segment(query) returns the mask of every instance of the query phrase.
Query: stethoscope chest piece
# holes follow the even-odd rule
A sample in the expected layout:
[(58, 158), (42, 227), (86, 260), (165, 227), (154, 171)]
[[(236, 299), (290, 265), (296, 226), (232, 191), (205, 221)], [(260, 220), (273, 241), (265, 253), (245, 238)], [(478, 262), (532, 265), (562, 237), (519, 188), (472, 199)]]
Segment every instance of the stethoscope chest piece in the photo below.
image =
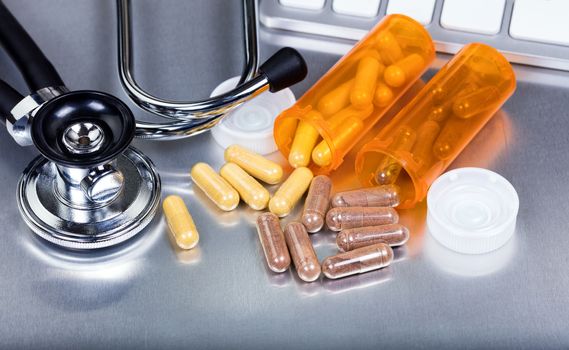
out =
[(37, 235), (57, 245), (74, 249), (91, 249), (109, 247), (120, 243), (139, 233), (153, 218), (159, 205), (161, 190), (159, 176), (150, 159), (134, 148), (129, 146), (135, 131), (134, 117), (126, 105), (110, 95), (92, 91), (77, 91), (58, 96), (44, 104), (35, 115), (31, 135), (36, 146), (42, 154), (33, 161), (23, 173), (18, 186), (18, 205), (25, 222)]

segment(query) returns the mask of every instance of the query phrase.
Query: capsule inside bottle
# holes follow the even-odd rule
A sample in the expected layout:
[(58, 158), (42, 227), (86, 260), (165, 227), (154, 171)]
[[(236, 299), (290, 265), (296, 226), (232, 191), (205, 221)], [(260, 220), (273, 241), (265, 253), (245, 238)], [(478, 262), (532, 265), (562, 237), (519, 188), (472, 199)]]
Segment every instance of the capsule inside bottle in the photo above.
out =
[(285, 228), (285, 238), (288, 247), (299, 278), (306, 282), (312, 282), (318, 279), (321, 273), (321, 268), (315, 252), (313, 248), (312, 243), (303, 224), (296, 222), (291, 222)]
[(337, 207), (329, 210), (326, 216), (326, 223), (329, 229), (336, 231), (340, 231), (345, 229), (369, 226), (374, 226), (398, 223), (399, 217), (395, 209), (388, 207)]
[[(395, 159), (389, 156), (385, 156), (383, 161), (380, 164), (376, 176), (376, 182), (381, 185), (392, 184), (396, 182), (398, 177), (401, 172), (402, 168), (401, 164)], [(390, 147), (394, 152), (406, 152), (411, 151), (416, 139), (416, 134), (411, 128), (404, 127), (400, 131)]]
[(290, 265), (291, 261), (283, 232), (281, 228), (279, 219), (274, 213), (264, 213), (258, 216), (256, 223), (258, 235), (268, 266), (273, 272), (280, 273), (286, 271)]
[(331, 179), (328, 176), (320, 175), (313, 178), (306, 199), (302, 217), (302, 222), (308, 232), (312, 233), (320, 231), (325, 222), (325, 217), (332, 185)]
[(248, 204), (253, 210), (261, 210), (266, 208), (270, 195), (268, 191), (257, 181), (236, 164), (232, 163), (227, 163), (220, 169), (220, 173), (223, 178), (237, 190), (244, 202)]
[(330, 279), (336, 279), (383, 268), (389, 266), (393, 260), (393, 252), (390, 246), (384, 243), (380, 243), (360, 248), (333, 256), (326, 258), (323, 262), (322, 267), (322, 271), (325, 276)]
[(222, 210), (226, 211), (230, 211), (234, 209), (238, 206), (240, 199), (238, 192), (224, 179), (218, 174), (206, 163), (196, 163), (192, 168), (191, 173), (191, 177), (193, 181), (206, 195), (212, 201)]
[(395, 185), (385, 185), (368, 188), (365, 188), (351, 191), (339, 192), (332, 197), (331, 204), (332, 207), (395, 207), (400, 204), (399, 191), (399, 187)]
[(235, 163), (252, 176), (268, 184), (276, 184), (281, 181), (283, 174), (283, 170), (281, 166), (256, 153), (238, 145), (231, 145), (225, 150), (224, 155), (226, 162)]
[(199, 239), (199, 235), (193, 219), (188, 210), (183, 200), (180, 196), (170, 195), (163, 200), (163, 211), (170, 231), (177, 245), (182, 249), (188, 250), (194, 248), (198, 243)]
[(373, 95), (376, 87), (378, 74), (383, 70), (383, 66), (377, 59), (368, 56), (361, 59), (358, 65), (356, 75), (352, 86), (352, 90), (350, 94), (350, 101), (353, 106), (359, 109), (363, 109), (371, 105), (373, 100)]
[(384, 79), (387, 85), (394, 87), (399, 87), (404, 85), (408, 80), (419, 72), (422, 68), (424, 64), (424, 60), (422, 56), (418, 54), (413, 53), (397, 62), (392, 65), (388, 66), (385, 70), (384, 75)]
[(404, 245), (408, 240), (410, 235), (408, 230), (405, 226), (398, 224), (389, 224), (387, 225), (373, 226), (349, 229), (343, 230), (337, 235), (336, 242), (339, 249), (344, 252), (379, 243), (385, 243), (392, 247)]
[[(295, 168), (301, 167), (305, 167), (309, 165), (312, 152), (320, 136), (317, 129), (309, 123), (301, 120), (298, 124), (288, 158), (290, 165)], [(312, 110), (307, 115), (312, 119), (318, 119), (322, 118), (321, 114), (317, 111)]]

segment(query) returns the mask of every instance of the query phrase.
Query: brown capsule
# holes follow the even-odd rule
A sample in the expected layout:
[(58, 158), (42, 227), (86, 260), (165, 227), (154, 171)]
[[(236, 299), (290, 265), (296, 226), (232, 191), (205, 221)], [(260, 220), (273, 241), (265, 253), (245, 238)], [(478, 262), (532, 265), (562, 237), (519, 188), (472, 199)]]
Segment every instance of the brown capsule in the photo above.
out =
[(278, 273), (286, 271), (290, 265), (291, 261), (284, 235), (280, 225), (279, 218), (273, 213), (268, 212), (259, 215), (256, 221), (257, 231), (266, 259), (268, 265), (271, 270)]
[(405, 226), (398, 224), (390, 224), (388, 225), (384, 225), (356, 228), (343, 230), (337, 235), (336, 242), (339, 249), (343, 252), (379, 243), (385, 243), (392, 247), (404, 245), (408, 241), (409, 237), (409, 231)]
[(332, 197), (331, 204), (332, 207), (395, 207), (400, 204), (399, 191), (399, 187), (395, 185), (384, 185), (374, 187), (342, 192), (336, 194)]
[(321, 273), (321, 268), (315, 252), (313, 248), (312, 243), (305, 228), (301, 223), (295, 222), (290, 222), (285, 228), (284, 235), (295, 267), (299, 278), (306, 282), (312, 282), (318, 279)]
[(361, 227), (383, 225), (397, 223), (399, 219), (399, 217), (395, 209), (388, 207), (339, 207), (329, 210), (326, 216), (326, 223), (329, 228), (334, 231), (340, 231), (345, 229)]
[(324, 225), (326, 212), (328, 206), (332, 184), (331, 180), (328, 176), (320, 175), (313, 178), (306, 199), (302, 217), (302, 222), (309, 233), (319, 232)]
[(389, 266), (393, 260), (393, 252), (390, 246), (384, 243), (379, 243), (373, 245), (364, 247), (326, 258), (323, 262), (322, 267), (322, 271), (325, 276), (330, 279), (335, 279), (379, 269)]

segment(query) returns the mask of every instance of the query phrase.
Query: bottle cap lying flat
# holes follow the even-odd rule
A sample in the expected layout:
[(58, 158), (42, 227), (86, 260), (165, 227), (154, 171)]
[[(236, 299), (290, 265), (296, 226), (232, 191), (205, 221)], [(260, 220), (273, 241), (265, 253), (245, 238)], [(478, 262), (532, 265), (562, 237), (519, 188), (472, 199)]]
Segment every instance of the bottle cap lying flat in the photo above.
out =
[(461, 253), (478, 254), (489, 252), (499, 248), (505, 244), (514, 234), (519, 206), (519, 199), (515, 189), (506, 179), (498, 174), (488, 170), (479, 168), (460, 168), (448, 172), (440, 176), (430, 187), (427, 197), (428, 212), (427, 217), (427, 223), (430, 234), (443, 245), (450, 249)]
[[(225, 148), (233, 144), (237, 144), (245, 147), (255, 152), (263, 155), (275, 152), (277, 149), (273, 136), (273, 127), (274, 121), (281, 111), (292, 106), (296, 101), (294, 95), (290, 89), (286, 88), (275, 93), (271, 93), (266, 91), (254, 98), (246, 102), (232, 111), (217, 125), (211, 129), (212, 134), (216, 142)], [(239, 81), (239, 77), (235, 77), (223, 82), (214, 89), (210, 96), (215, 96), (228, 91), (235, 87)]]

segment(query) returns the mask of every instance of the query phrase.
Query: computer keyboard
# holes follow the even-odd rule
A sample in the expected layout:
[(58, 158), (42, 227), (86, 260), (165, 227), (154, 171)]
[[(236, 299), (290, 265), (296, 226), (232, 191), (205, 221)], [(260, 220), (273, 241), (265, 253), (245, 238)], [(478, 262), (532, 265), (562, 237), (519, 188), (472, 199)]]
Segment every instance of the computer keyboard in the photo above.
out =
[(329, 41), (339, 40), (358, 41), (384, 16), (393, 13), (401, 13), (416, 19), (428, 29), (436, 43), (437, 51), (445, 53), (455, 53), (465, 44), (471, 42), (482, 42), (493, 46), (500, 50), (511, 62), (569, 71), (569, 0), (260, 0), (259, 19), (264, 26), (271, 29), (288, 31)]

